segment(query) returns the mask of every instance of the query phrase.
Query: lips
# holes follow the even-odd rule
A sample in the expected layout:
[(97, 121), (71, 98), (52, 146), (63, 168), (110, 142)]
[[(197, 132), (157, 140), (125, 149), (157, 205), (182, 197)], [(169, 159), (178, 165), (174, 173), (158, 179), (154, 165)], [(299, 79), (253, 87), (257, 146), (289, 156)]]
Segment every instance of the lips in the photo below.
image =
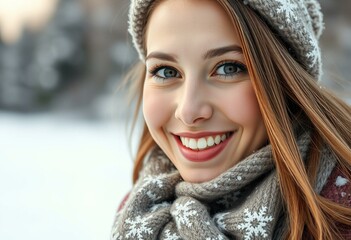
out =
[(231, 132), (206, 133), (195, 134), (183, 133), (178, 135), (174, 135), (176, 141), (178, 145), (180, 151), (185, 158), (191, 161), (196, 162), (202, 162), (209, 161), (221, 152), (225, 147), (235, 132), (231, 131)]

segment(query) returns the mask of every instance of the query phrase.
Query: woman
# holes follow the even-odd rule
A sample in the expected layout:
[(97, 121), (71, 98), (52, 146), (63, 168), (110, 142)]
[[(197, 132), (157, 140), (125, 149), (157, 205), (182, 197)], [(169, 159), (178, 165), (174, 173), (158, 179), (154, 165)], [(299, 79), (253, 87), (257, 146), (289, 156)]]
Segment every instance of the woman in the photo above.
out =
[(134, 171), (134, 186), (123, 208), (118, 212), (112, 233), (112, 239), (351, 239), (351, 148), (351, 108), (342, 101), (317, 84), (321, 74), (321, 64), (318, 40), (323, 28), (319, 4), (313, 0), (269, 0), (265, 1), (245, 0), (170, 0), (164, 1), (136, 0), (131, 2), (130, 15), (130, 32), (142, 63), (135, 69), (132, 81), (139, 97), (138, 111), (141, 101), (145, 124), (138, 151)]

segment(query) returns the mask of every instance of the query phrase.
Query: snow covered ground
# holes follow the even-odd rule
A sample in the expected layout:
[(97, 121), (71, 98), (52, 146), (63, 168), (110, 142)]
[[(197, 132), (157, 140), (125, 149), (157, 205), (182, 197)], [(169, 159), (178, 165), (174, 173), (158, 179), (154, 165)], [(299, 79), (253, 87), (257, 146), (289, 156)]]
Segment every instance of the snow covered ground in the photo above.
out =
[(132, 161), (130, 156), (126, 139), (125, 123), (120, 121), (91, 121), (75, 119), (69, 119), (52, 115), (19, 115), (0, 112), (0, 239), (7, 240), (20, 240), (24, 239), (37, 240), (100, 240), (109, 239), (110, 229), (117, 206), (131, 186)]

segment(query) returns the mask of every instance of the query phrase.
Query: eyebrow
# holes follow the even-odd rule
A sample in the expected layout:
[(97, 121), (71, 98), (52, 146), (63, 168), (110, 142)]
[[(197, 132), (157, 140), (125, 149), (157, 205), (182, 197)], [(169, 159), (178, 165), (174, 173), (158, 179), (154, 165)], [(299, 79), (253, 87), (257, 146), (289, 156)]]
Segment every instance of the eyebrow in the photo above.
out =
[[(231, 52), (237, 52), (242, 54), (242, 49), (240, 46), (236, 45), (232, 45), (230, 46), (222, 47), (214, 49), (212, 49), (206, 52), (203, 56), (204, 59), (207, 59), (220, 56), (226, 53)], [(177, 62), (176, 57), (173, 55), (165, 53), (159, 52), (152, 52), (146, 57), (145, 61), (149, 59), (154, 58), (167, 61), (176, 62)]]
[(207, 59), (220, 56), (226, 53), (231, 52), (237, 52), (242, 54), (242, 48), (240, 46), (236, 45), (232, 45), (230, 46), (222, 47), (214, 49), (212, 49), (206, 52), (203, 57), (205, 59)]
[(172, 55), (160, 52), (153, 52), (149, 54), (145, 59), (145, 61), (151, 58), (154, 58), (167, 61), (176, 62), (176, 57)]

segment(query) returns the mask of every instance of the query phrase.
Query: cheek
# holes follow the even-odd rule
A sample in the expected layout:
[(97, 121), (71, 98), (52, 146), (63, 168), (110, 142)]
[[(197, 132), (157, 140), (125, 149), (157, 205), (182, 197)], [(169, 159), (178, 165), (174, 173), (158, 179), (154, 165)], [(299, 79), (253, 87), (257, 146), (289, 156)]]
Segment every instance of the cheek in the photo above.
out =
[(248, 125), (256, 123), (262, 122), (262, 118), (261, 114), (255, 93), (251, 84), (252, 83), (241, 86), (243, 87), (236, 89), (238, 90), (231, 94), (230, 99), (226, 101), (226, 110), (228, 113), (230, 119), (237, 123), (241, 125)]
[(151, 132), (153, 132), (158, 129), (164, 126), (168, 121), (172, 114), (170, 103), (171, 103), (169, 97), (165, 94), (158, 91), (147, 86), (144, 86), (143, 99), (143, 113), (145, 121)]

